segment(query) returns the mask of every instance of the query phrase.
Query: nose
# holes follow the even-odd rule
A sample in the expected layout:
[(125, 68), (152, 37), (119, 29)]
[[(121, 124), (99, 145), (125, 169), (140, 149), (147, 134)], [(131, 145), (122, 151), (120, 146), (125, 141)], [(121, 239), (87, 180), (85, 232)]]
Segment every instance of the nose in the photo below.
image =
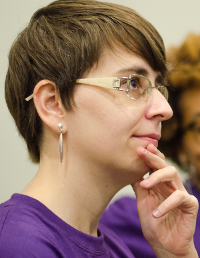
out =
[(148, 119), (155, 118), (159, 119), (161, 121), (167, 120), (171, 118), (173, 114), (173, 112), (168, 102), (165, 98), (157, 89), (153, 88), (151, 94), (151, 95), (148, 100), (149, 104), (147, 109), (146, 116)]

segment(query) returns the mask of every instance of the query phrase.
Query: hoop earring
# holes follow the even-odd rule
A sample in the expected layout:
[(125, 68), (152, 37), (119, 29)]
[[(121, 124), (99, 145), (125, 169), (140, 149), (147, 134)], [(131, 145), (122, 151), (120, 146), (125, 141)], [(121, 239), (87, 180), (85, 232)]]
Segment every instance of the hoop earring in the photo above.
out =
[(59, 146), (60, 161), (62, 164), (63, 156), (63, 139), (62, 130), (63, 126), (61, 122), (60, 124), (59, 122), (58, 127), (60, 130)]

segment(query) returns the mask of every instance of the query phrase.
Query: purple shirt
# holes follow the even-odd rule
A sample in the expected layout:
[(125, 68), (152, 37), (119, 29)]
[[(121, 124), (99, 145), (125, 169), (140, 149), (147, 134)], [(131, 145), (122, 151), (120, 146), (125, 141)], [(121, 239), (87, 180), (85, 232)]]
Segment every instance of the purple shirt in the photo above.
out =
[[(143, 235), (141, 228), (141, 226), (137, 209), (137, 199), (130, 197), (124, 197), (111, 204), (108, 208), (104, 213), (100, 221), (100, 222), (104, 224), (114, 231), (126, 244), (130, 249), (136, 258), (156, 258), (155, 254), (146, 240)], [(198, 211), (196, 228), (194, 236), (194, 243), (198, 253), (200, 256), (200, 213)], [(190, 183), (190, 189), (189, 193), (194, 195), (200, 203), (200, 192)]]
[[(200, 256), (200, 209), (197, 215), (197, 219), (195, 232), (194, 237), (194, 243), (197, 250), (198, 255)], [(192, 194), (197, 198), (199, 203), (200, 203), (200, 191), (198, 190), (197, 189), (194, 185), (191, 186), (192, 190)]]
[(155, 254), (146, 240), (143, 235), (137, 209), (137, 200), (132, 197), (124, 197), (119, 199), (108, 207), (101, 218), (100, 222), (104, 224), (115, 232), (126, 244), (132, 252), (136, 258), (156, 258)]
[(58, 217), (39, 201), (24, 195), (18, 194), (14, 194), (8, 201), (0, 205), (0, 258), (7, 258), (65, 258), (90, 258), (115, 258), (119, 257), (126, 258), (134, 257), (130, 251), (120, 238), (111, 231), (105, 225), (99, 225), (98, 234), (99, 232), (99, 237), (93, 237), (77, 230), (72, 227)]

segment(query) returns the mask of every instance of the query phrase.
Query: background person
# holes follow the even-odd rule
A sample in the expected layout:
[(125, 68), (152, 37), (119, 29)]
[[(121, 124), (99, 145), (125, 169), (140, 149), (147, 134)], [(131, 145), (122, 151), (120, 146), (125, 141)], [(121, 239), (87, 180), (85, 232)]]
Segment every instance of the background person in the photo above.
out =
[[(184, 184), (191, 195), (192, 194), (200, 201), (200, 100), (200, 34), (189, 33), (184, 42), (178, 47), (171, 48), (168, 54), (168, 58), (172, 65), (172, 70), (170, 74), (170, 84), (173, 88), (169, 90), (170, 98), (170, 104), (173, 110), (173, 117), (168, 121), (170, 122), (163, 123), (162, 134), (162, 138), (160, 142), (160, 148), (162, 152), (174, 162), (180, 166), (183, 171), (186, 171), (190, 179)], [(194, 238), (195, 244), (200, 254), (199, 242), (200, 234), (200, 213), (198, 213), (197, 222)]]
[[(110, 257), (131, 257), (130, 251), (120, 239), (106, 227), (99, 224), (100, 217), (115, 193), (125, 185), (132, 184), (137, 195), (141, 224), (148, 240), (158, 257), (181, 257), (190, 258), (198, 257), (193, 242), (193, 237), (198, 204), (197, 199), (187, 193), (176, 170), (166, 165), (163, 155), (156, 149), (160, 136), (161, 122), (172, 117), (172, 111), (167, 101), (167, 88), (162, 85), (166, 70), (165, 53), (162, 39), (154, 27), (132, 10), (122, 6), (89, 0), (81, 1), (70, 1), (64, 0), (54, 2), (48, 6), (37, 11), (26, 28), (19, 35), (12, 47), (9, 56), (9, 65), (6, 81), (6, 101), (18, 129), (25, 140), (32, 161), (39, 164), (38, 173), (20, 194), (15, 194), (6, 202), (0, 205), (0, 249), (1, 257), (89, 257), (93, 256)], [(151, 169), (152, 173), (147, 180), (142, 180), (144, 174)], [(172, 236), (166, 241), (168, 235)]]
[[(162, 136), (159, 142), (159, 148), (176, 166), (181, 168), (181, 171), (187, 171), (190, 178), (185, 184), (188, 191), (200, 201), (200, 36), (193, 33), (189, 33), (185, 40), (180, 46), (170, 48), (167, 53), (167, 57), (170, 65), (169, 80), (169, 102), (173, 110), (173, 117), (167, 121), (162, 122)], [(120, 236), (133, 252), (136, 257), (156, 257), (148, 242), (144, 238), (141, 227), (137, 210), (137, 200), (126, 196), (117, 201), (104, 213), (101, 221), (114, 230)], [(198, 253), (200, 253), (199, 241), (200, 237), (200, 214), (198, 213), (196, 229), (194, 236), (194, 240)], [(131, 241), (133, 236), (137, 241)]]

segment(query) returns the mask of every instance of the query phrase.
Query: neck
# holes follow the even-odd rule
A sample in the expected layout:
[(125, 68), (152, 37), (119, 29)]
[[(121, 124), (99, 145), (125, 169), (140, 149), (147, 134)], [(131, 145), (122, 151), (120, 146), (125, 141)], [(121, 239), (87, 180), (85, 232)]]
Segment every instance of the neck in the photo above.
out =
[(105, 178), (105, 172), (92, 170), (85, 167), (83, 164), (70, 167), (70, 165), (63, 162), (62, 164), (53, 161), (43, 160), (40, 164), (39, 169), (36, 175), (22, 193), (40, 201), (59, 217), (73, 227), (85, 233), (95, 236), (97, 235), (98, 222), (103, 212), (113, 196), (119, 189), (113, 186), (109, 177)]

